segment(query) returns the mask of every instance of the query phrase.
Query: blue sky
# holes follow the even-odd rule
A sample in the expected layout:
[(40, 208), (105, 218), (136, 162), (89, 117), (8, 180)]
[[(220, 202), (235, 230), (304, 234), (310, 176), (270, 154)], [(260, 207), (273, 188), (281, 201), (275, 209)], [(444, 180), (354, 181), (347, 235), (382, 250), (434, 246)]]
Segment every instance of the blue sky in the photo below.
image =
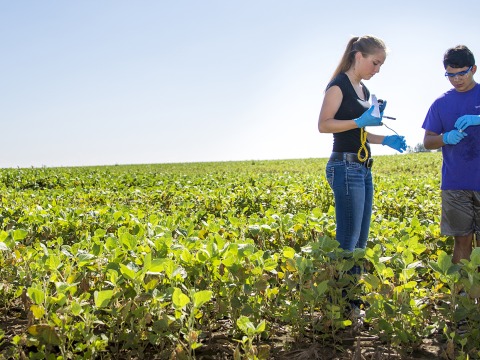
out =
[[(329, 156), (333, 135), (318, 133), (317, 121), (325, 87), (349, 39), (355, 35), (372, 34), (382, 38), (389, 48), (389, 55), (379, 74), (365, 83), (371, 92), (389, 102), (385, 114), (398, 117), (387, 124), (405, 137), (412, 147), (423, 140), (422, 121), (432, 101), (451, 86), (443, 75), (442, 57), (445, 50), (458, 44), (466, 44), (480, 60), (480, 1), (470, 0), (457, 4), (441, 0), (364, 3), (356, 1), (328, 2), (309, 0), (241, 0), (129, 1), (115, 0), (49, 1), (0, 1), (0, 44), (1, 48), (0, 111), (2, 138), (0, 145), (0, 167), (65, 166), (312, 158)], [(380, 145), (372, 146), (373, 155), (396, 153)], [(375, 133), (392, 134), (383, 127)]]

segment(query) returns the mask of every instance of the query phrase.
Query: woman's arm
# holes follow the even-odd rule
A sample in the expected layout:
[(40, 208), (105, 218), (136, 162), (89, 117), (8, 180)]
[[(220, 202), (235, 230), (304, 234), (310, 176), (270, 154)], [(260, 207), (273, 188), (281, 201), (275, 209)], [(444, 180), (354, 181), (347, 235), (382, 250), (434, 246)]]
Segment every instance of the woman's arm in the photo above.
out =
[(370, 133), (367, 133), (367, 139), (369, 143), (374, 144), (382, 144), (383, 141), (385, 137), (385, 135), (378, 135)]
[(354, 120), (338, 120), (334, 118), (341, 104), (343, 98), (343, 94), (338, 86), (331, 86), (325, 93), (319, 117), (318, 124), (318, 128), (319, 132), (324, 133), (336, 133), (345, 131), (353, 129), (358, 127)]

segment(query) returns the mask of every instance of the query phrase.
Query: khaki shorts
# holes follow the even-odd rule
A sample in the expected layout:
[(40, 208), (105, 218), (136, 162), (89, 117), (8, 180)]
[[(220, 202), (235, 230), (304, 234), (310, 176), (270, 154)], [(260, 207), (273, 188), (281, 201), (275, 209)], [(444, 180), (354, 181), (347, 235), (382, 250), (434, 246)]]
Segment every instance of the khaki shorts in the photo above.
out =
[(480, 233), (480, 191), (456, 190), (442, 190), (442, 206), (441, 229), (441, 234), (448, 236), (463, 236), (468, 235), (474, 232)]

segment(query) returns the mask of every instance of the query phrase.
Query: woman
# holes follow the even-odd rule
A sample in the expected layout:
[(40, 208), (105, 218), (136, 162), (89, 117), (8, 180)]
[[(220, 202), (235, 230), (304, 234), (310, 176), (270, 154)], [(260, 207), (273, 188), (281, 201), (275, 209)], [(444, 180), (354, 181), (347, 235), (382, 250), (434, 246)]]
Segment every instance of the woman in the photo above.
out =
[(386, 102), (379, 101), (381, 105), (377, 109), (369, 103), (370, 93), (362, 81), (368, 80), (378, 73), (386, 58), (386, 47), (383, 41), (373, 36), (353, 37), (348, 43), (345, 52), (326, 89), (317, 127), (321, 133), (333, 133), (333, 151), (326, 168), (326, 177), (334, 193), (336, 216), (336, 238), (343, 250), (352, 251), (356, 248), (366, 248), (372, 211), (373, 191), (371, 168), (373, 161), (370, 150), (370, 144), (379, 144), (386, 145), (400, 152), (406, 151), (406, 144), (403, 136), (394, 135), (388, 136), (371, 134), (365, 131), (365, 126), (380, 126)]

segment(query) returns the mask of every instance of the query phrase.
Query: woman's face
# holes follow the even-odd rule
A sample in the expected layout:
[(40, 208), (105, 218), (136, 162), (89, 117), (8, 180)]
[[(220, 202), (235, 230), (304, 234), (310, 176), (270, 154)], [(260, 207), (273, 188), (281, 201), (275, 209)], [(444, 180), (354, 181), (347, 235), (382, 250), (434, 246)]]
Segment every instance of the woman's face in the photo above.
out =
[(369, 55), (368, 54), (365, 58), (359, 51), (356, 55), (356, 60), (355, 67), (358, 73), (362, 79), (367, 80), (371, 79), (375, 74), (379, 72), (381, 67), (385, 61), (386, 58), (386, 54), (384, 50), (379, 50), (373, 54)]

